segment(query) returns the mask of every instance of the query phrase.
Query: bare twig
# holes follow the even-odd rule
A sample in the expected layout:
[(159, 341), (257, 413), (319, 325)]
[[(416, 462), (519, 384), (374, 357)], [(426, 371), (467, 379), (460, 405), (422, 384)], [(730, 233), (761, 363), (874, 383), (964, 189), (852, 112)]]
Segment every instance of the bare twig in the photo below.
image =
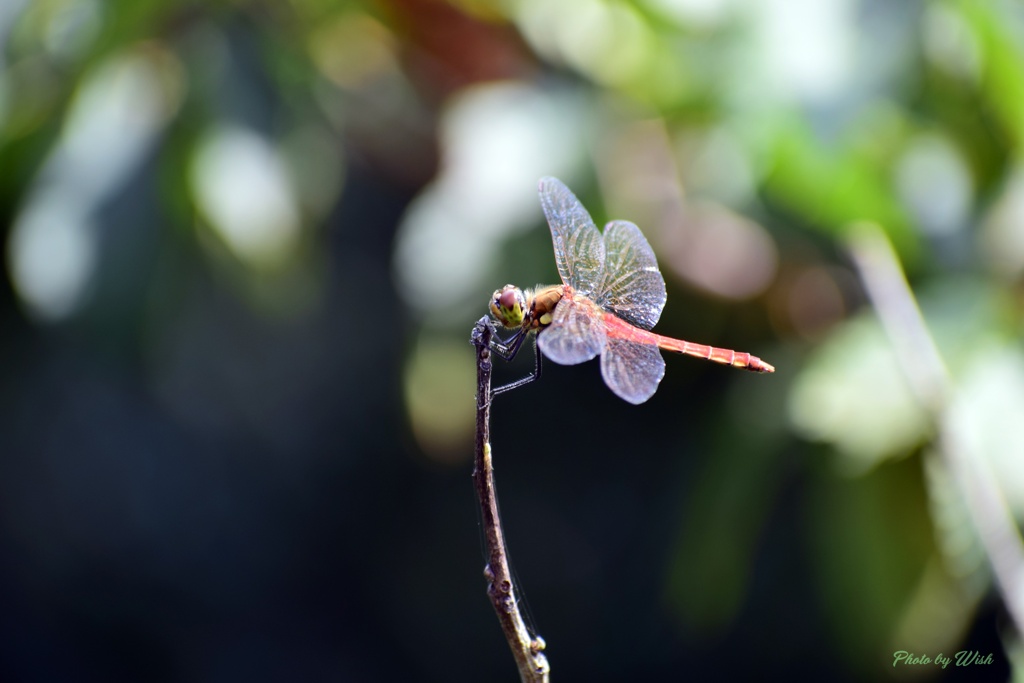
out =
[(928, 411), (938, 428), (937, 450), (942, 465), (950, 471), (958, 484), (991, 566), (996, 582), (1018, 633), (1024, 633), (1024, 544), (997, 481), (985, 458), (970, 458), (968, 444), (945, 416), (952, 391), (950, 378), (932, 337), (927, 328), (895, 254), (884, 232), (875, 224), (862, 224), (854, 227), (848, 242), (848, 247), (869, 295), (896, 353), (914, 395)]
[(489, 423), (491, 399), (491, 340), (494, 333), (488, 318), (483, 317), (474, 327), (471, 339), (477, 350), (478, 381), (477, 392), (477, 421), (473, 478), (481, 508), (485, 537), (487, 560), (484, 572), (488, 582), (487, 593), (494, 607), (502, 629), (511, 648), (519, 670), (523, 683), (548, 683), (549, 664), (542, 651), (545, 646), (543, 639), (529, 633), (519, 608), (517, 594), (511, 575), (495, 491), (489, 434)]

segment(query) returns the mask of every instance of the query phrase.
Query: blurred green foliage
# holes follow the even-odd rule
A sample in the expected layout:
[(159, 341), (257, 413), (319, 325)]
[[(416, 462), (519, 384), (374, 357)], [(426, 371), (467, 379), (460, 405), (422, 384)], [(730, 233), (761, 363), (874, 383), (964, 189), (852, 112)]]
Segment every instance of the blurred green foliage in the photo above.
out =
[[(496, 286), (555, 280), (551, 248), (534, 190), (538, 176), (564, 178), (596, 217), (634, 219), (653, 243), (670, 291), (659, 332), (752, 352), (779, 368), (774, 376), (757, 378), (673, 358), (657, 396), (638, 410), (607, 398), (592, 368), (548, 370), (540, 384), (499, 400), (495, 444), (499, 464), (521, 456), (548, 496), (555, 540), (535, 566), (548, 566), (546, 598), (622, 585), (595, 536), (659, 577), (655, 595), (678, 628), (668, 640), (688, 667), (707, 640), (785, 627), (784, 607), (804, 605), (790, 630), (842, 657), (837, 669), (867, 681), (892, 674), (891, 651), (954, 652), (972, 642), (997, 643), (986, 564), (956, 483), (932, 461), (938, 425), (913, 393), (844, 250), (849, 226), (864, 220), (880, 225), (895, 247), (953, 381), (946, 416), (966, 433), (971, 463), (996, 474), (1009, 509), (1024, 516), (1022, 293), (1024, 269), (1024, 9), (1009, 0), (888, 3), (871, 0), (565, 0), (451, 0), (162, 2), (31, 0), (0, 10), (0, 205), (7, 284), (0, 347), (24, 357), (39, 339), (56, 339), (92, 370), (127, 374), (161, 417), (196, 440), (232, 444), (242, 433), (275, 452), (322, 452), (335, 409), (353, 429), (404, 415), (344, 457), (380, 471), (465, 468), (469, 454), (473, 359), (465, 338)], [(47, 373), (6, 371), (8, 404)], [(46, 420), (41, 414), (15, 445), (26, 458), (43, 443)], [(616, 663), (592, 654), (590, 673), (644, 670), (626, 654)], [(429, 670), (437, 650), (409, 646), (410, 671)], [(617, 502), (624, 502), (619, 531), (595, 530)], [(657, 542), (629, 545), (630, 529), (647, 526)], [(794, 667), (800, 656), (776, 651), (769, 664)], [(579, 632), (581, 641), (600, 633), (596, 616)], [(558, 564), (558, 540), (580, 551)], [(352, 562), (384, 564), (387, 552)], [(434, 521), (434, 542), (450, 527)]]

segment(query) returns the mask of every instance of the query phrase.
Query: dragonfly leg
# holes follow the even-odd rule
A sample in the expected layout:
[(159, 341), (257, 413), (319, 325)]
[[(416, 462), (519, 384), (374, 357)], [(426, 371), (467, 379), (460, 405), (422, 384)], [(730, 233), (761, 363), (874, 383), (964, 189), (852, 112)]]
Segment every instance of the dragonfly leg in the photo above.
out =
[(491, 349), (504, 360), (510, 362), (516, 357), (528, 333), (522, 328), (516, 332), (508, 340), (502, 340), (495, 334), (491, 341)]
[[(542, 371), (542, 357), (535, 337), (533, 342), (535, 358), (535, 366), (533, 372), (525, 377), (507, 384), (497, 387), (492, 390), (492, 395), (496, 396), (501, 394), (526, 385), (540, 378)], [(512, 357), (517, 353), (526, 335), (521, 335), (519, 339), (515, 341), (515, 348)], [(498, 352), (500, 356), (502, 352)], [(510, 361), (510, 358), (505, 359)]]

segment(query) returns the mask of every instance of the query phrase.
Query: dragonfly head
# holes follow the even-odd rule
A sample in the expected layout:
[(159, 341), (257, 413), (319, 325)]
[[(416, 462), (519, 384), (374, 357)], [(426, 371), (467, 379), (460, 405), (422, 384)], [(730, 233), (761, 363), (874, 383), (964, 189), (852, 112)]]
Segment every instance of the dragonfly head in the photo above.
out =
[(507, 328), (522, 327), (526, 313), (526, 297), (521, 289), (510, 284), (494, 292), (489, 307), (492, 316), (503, 326)]

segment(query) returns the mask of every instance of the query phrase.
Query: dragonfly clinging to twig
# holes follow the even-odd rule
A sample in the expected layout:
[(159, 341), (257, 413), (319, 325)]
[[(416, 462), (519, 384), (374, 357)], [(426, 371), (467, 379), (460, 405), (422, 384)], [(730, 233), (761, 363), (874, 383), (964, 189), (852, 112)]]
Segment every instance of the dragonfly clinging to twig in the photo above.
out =
[(516, 330), (507, 341), (492, 340), (492, 349), (508, 361), (515, 357), (527, 335), (538, 332), (535, 372), (526, 378), (494, 390), (497, 394), (533, 381), (540, 375), (541, 354), (562, 365), (578, 364), (600, 355), (603, 380), (614, 393), (630, 403), (639, 404), (651, 398), (664, 375), (665, 363), (658, 349), (685, 354), (757, 372), (774, 372), (773, 366), (750, 354), (671, 338), (651, 332), (666, 303), (666, 287), (651, 246), (635, 224), (620, 220), (609, 222), (601, 234), (587, 211), (569, 189), (555, 177), (540, 180), (540, 199), (552, 234), (557, 267), (562, 283), (525, 291), (510, 284), (494, 292), (489, 308), (492, 315), (504, 328)]

